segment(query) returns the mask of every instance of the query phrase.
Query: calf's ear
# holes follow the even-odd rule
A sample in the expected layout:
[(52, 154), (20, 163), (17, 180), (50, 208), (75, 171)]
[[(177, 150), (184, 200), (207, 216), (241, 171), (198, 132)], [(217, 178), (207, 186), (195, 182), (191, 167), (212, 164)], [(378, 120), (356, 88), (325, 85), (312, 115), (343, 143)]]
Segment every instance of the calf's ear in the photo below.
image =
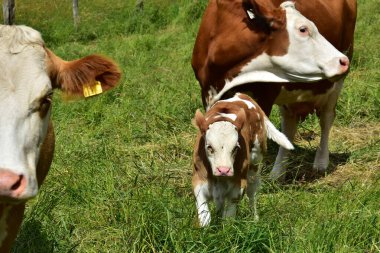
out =
[(53, 88), (58, 88), (70, 95), (89, 96), (98, 94), (108, 90), (116, 86), (121, 77), (121, 73), (117, 65), (112, 60), (100, 55), (92, 55), (73, 61), (65, 61), (63, 60), (48, 49), (46, 49), (47, 53), (47, 69), (52, 82)]
[(197, 109), (194, 117), (192, 121), (194, 126), (198, 128), (202, 133), (205, 133), (207, 129), (206, 128), (206, 121), (203, 114), (202, 113), (199, 109)]
[(242, 108), (240, 108), (239, 112), (237, 114), (237, 118), (235, 122), (235, 125), (238, 131), (240, 131), (241, 130), (243, 126), (245, 121), (246, 121), (246, 114), (244, 109)]

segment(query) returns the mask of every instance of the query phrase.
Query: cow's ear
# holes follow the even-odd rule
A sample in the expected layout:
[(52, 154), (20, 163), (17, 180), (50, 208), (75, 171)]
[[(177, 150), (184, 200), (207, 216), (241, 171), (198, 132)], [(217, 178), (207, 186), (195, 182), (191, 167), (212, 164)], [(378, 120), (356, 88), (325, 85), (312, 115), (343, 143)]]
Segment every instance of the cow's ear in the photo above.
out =
[(242, 128), (244, 124), (245, 121), (246, 123), (246, 114), (244, 109), (242, 108), (240, 108), (239, 112), (237, 114), (237, 119), (236, 117), (235, 125), (238, 131), (239, 131), (239, 133)]
[(283, 27), (286, 19), (286, 15), (285, 11), (281, 8), (275, 8), (259, 4), (254, 0), (243, 0), (243, 7), (246, 13), (248, 20), (253, 24), (255, 24), (263, 28), (268, 31), (277, 30)]
[(193, 119), (193, 123), (195, 127), (197, 127), (203, 134), (207, 130), (206, 127), (206, 121), (203, 114), (202, 113), (199, 109), (197, 109), (195, 115)]
[(48, 60), (48, 71), (54, 88), (60, 89), (70, 95), (89, 96), (98, 94), (108, 90), (116, 86), (121, 77), (121, 73), (117, 65), (111, 60), (103, 56), (96, 55), (92, 55), (73, 61), (64, 61), (47, 48), (46, 48)]

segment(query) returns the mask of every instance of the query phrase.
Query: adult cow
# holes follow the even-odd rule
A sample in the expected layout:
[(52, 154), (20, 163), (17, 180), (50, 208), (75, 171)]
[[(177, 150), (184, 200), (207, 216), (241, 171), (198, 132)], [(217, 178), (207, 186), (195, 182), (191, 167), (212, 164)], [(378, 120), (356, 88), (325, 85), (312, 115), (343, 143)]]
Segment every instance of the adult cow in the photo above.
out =
[[(325, 170), (329, 162), (328, 139), (331, 126), (335, 117), (335, 105), (349, 67), (349, 59), (352, 55), (353, 39), (356, 17), (356, 0), (327, 0), (284, 2), (280, 0), (211, 0), (204, 14), (194, 48), (192, 62), (193, 69), (202, 89), (203, 104), (207, 108), (221, 98), (231, 97), (238, 91), (250, 94), (263, 109), (266, 114), (270, 114), (273, 104), (281, 105), (282, 123), (282, 130), (290, 140), (293, 140), (296, 130), (297, 122), (309, 113), (316, 111), (320, 119), (321, 139), (315, 158), (313, 167), (318, 170)], [(283, 178), (288, 151), (280, 147), (271, 175), (273, 179)], [(340, 53), (345, 52), (347, 56)]]
[(120, 78), (120, 72), (117, 66), (110, 60), (98, 55), (91, 55), (75, 61), (64, 61), (46, 48), (39, 32), (25, 26), (0, 26), (0, 252), (9, 252), (21, 224), (26, 201), (36, 195), (48, 172), (53, 156), (55, 142), (53, 128), (50, 118), (53, 89), (59, 89), (69, 94), (80, 95), (85, 93), (89, 95), (99, 93), (115, 86)]

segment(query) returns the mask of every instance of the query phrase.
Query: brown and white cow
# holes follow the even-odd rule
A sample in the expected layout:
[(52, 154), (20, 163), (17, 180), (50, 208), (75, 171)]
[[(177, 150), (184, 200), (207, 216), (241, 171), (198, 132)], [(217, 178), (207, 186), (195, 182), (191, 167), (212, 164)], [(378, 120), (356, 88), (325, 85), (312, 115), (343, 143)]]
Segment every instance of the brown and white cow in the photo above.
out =
[[(217, 213), (227, 217), (235, 217), (237, 205), (242, 195), (243, 189), (247, 188), (247, 193), (250, 205), (257, 218), (255, 195), (260, 182), (260, 165), (263, 155), (266, 150), (266, 142), (267, 136), (286, 149), (293, 149), (292, 145), (285, 136), (275, 128), (255, 101), (246, 95), (237, 93), (234, 97), (216, 102), (204, 115), (197, 109), (194, 121), (199, 130), (196, 141), (193, 157), (193, 174), (192, 183), (195, 196), (199, 223), (203, 227), (210, 223), (211, 217), (207, 202), (211, 200), (215, 200)], [(228, 201), (224, 210), (225, 200)]]
[(36, 195), (48, 172), (53, 156), (55, 142), (53, 128), (50, 118), (51, 111), (53, 90), (58, 89), (73, 95), (94, 94), (107, 90), (117, 85), (121, 75), (117, 65), (110, 60), (98, 55), (91, 55), (75, 61), (64, 61), (46, 48), (39, 32), (26, 26), (6, 26), (0, 25), (0, 177), (0, 252), (9, 252), (22, 221), (26, 201)]
[[(203, 106), (208, 107), (220, 99), (232, 96), (238, 91), (250, 94), (257, 102), (268, 116), (274, 103), (281, 106), (282, 122), (282, 130), (289, 139), (293, 141), (298, 120), (315, 111), (319, 117), (322, 131), (320, 144), (317, 151), (313, 167), (319, 170), (325, 170), (329, 162), (328, 137), (335, 115), (335, 106), (346, 74), (349, 68), (349, 58), (340, 52), (345, 52), (348, 56), (352, 56), (353, 37), (356, 18), (356, 0), (317, 0), (313, 1), (297, 0), (295, 2), (278, 0), (210, 0), (202, 20), (193, 53), (192, 66), (202, 89)], [(271, 176), (277, 179), (284, 174), (288, 151), (280, 147)]]

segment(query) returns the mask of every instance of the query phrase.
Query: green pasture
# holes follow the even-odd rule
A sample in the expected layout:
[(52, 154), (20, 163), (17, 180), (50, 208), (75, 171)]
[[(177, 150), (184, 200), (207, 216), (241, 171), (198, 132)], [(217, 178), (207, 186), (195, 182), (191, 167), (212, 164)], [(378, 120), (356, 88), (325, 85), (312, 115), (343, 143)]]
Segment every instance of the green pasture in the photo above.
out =
[[(315, 116), (311, 116), (300, 127), (297, 135), (295, 156), (288, 184), (280, 186), (270, 183), (267, 177), (278, 147), (271, 142), (263, 174), (263, 182), (258, 201), (260, 219), (257, 223), (250, 214), (246, 198), (242, 201), (237, 218), (201, 230), (195, 226), (196, 217), (195, 206), (191, 188), (191, 159), (196, 130), (190, 122), (197, 108), (201, 108), (200, 90), (191, 68), (191, 54), (201, 16), (208, 1), (200, 0), (155, 0), (145, 1), (144, 11), (134, 9), (135, 0), (79, 0), (80, 22), (78, 29), (73, 28), (71, 0), (17, 0), (16, 23), (33, 27), (41, 32), (47, 46), (64, 59), (71, 60), (93, 53), (106, 54), (120, 64), (123, 74), (120, 86), (106, 94), (85, 100), (69, 101), (57, 90), (54, 101), (53, 118), (56, 134), (56, 150), (52, 168), (37, 198), (28, 203), (24, 222), (13, 251), (42, 253), (47, 252), (289, 252), (369, 252), (380, 252), (380, 19), (380, 0), (358, 0), (359, 7), (354, 56), (351, 70), (338, 103), (337, 114), (330, 141), (331, 165), (326, 175), (311, 175), (310, 170), (316, 145), (319, 138), (319, 126)], [(279, 127), (278, 109), (271, 116), (272, 121)]]

